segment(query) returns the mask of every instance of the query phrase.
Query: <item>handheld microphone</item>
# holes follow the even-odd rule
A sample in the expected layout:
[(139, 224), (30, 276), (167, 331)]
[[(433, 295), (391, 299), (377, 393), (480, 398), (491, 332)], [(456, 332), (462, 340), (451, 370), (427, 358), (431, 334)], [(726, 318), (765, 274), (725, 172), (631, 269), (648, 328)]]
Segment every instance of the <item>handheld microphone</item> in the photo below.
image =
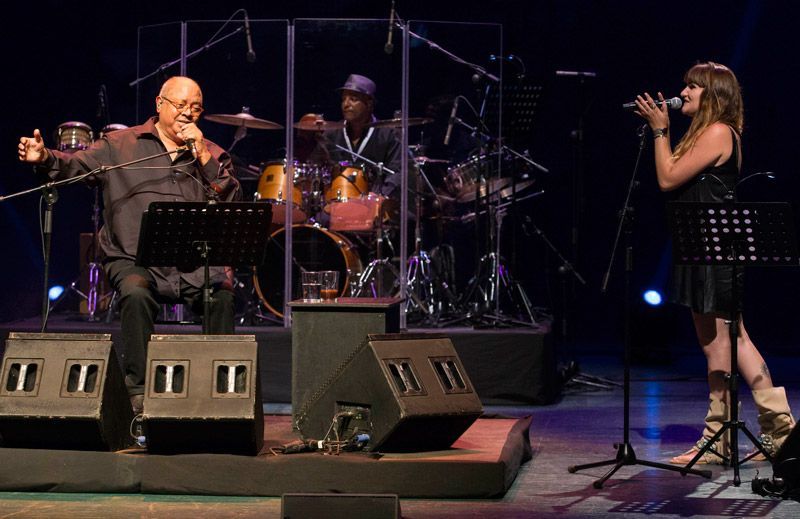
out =
[(196, 147), (195, 140), (190, 138), (184, 141), (186, 145), (191, 152), (196, 159), (198, 155)]
[(445, 146), (449, 145), (450, 140), (453, 127), (455, 120), (459, 102), (459, 95), (454, 100), (450, 115), (446, 132), (444, 139), (444, 144)]
[(393, 32), (395, 12), (395, 2), (396, 1), (392, 0), (390, 14), (388, 30), (387, 41), (384, 47), (384, 52), (389, 55), (393, 53)]
[[(668, 108), (675, 110), (680, 109), (683, 103), (680, 97), (674, 97), (669, 99), (665, 99), (663, 102), (659, 100), (655, 100), (655, 104), (660, 107), (662, 104), (666, 104)], [(632, 111), (638, 109), (635, 102), (623, 103), (623, 109), (628, 111)]]
[(245, 10), (244, 15), (244, 25), (247, 44), (247, 49), (246, 60), (251, 63), (256, 62), (256, 55), (253, 49), (250, 27), (249, 18), (247, 13)]

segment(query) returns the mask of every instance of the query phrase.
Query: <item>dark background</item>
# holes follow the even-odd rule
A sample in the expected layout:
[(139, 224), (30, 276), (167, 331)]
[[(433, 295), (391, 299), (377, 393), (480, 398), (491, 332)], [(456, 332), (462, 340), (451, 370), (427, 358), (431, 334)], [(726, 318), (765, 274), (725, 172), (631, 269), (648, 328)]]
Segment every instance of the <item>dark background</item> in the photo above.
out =
[[(642, 91), (679, 95), (684, 71), (700, 59), (729, 64), (741, 81), (745, 100), (744, 173), (775, 171), (776, 181), (752, 180), (739, 191), (744, 200), (789, 201), (796, 205), (799, 183), (795, 169), (797, 133), (795, 92), (800, 64), (794, 57), (797, 8), (788, 1), (717, 1), (677, 5), (658, 2), (511, 1), (397, 2), (397, 10), (404, 19), (502, 24), (502, 50), (494, 39), (484, 45), (466, 29), (444, 31), (436, 24), (426, 24), (429, 37), (445, 39), (480, 65), (496, 70), (487, 55), (501, 52), (517, 54), (526, 63), (528, 79), (544, 87), (532, 132), (519, 145), (552, 171), (536, 179), (546, 194), (520, 206), (521, 216), (529, 216), (587, 280), (586, 286), (563, 282), (556, 270), (560, 263), (536, 236), (526, 236), (518, 221), (509, 221), (503, 242), (513, 270), (535, 305), (555, 311), (557, 325), (562, 324), (565, 288), (569, 336), (581, 351), (599, 353), (620, 348), (623, 311), (623, 270), (618, 256), (606, 295), (599, 290), (613, 244), (617, 220), (639, 147), (636, 132), (640, 120), (619, 107)], [(30, 168), (15, 160), (18, 138), (40, 128), (50, 146), (57, 125), (70, 120), (83, 121), (98, 129), (103, 126), (96, 113), (99, 86), (107, 87), (110, 123), (138, 124), (148, 114), (160, 77), (143, 86), (141, 99), (128, 84), (136, 78), (138, 27), (187, 20), (226, 20), (239, 6), (247, 9), (252, 19), (345, 18), (387, 19), (390, 2), (340, 0), (336, 2), (157, 3), (153, 2), (86, 4), (50, 2), (6, 6), (1, 52), (5, 59), (0, 192), (5, 194), (33, 186)], [(641, 184), (636, 196), (634, 287), (638, 339), (654, 352), (666, 343), (678, 353), (694, 349), (687, 310), (666, 306), (652, 313), (638, 302), (643, 289), (662, 286), (667, 276), (669, 245), (663, 214), (663, 197), (656, 187), (649, 137), (639, 176)], [(246, 104), (259, 117), (284, 122), (285, 58), (260, 52), (257, 63), (246, 63), (244, 37), (236, 34), (224, 47), (210, 51), (190, 67), (190, 75), (198, 76), (206, 94), (207, 113), (235, 113)], [(0, 203), (0, 222), (4, 244), (1, 263), (5, 286), (0, 303), (0, 321), (36, 316), (40, 305), (41, 252), (38, 225), (38, 197), (33, 195)], [(336, 97), (330, 93), (349, 73), (364, 70), (379, 76), (400, 73), (399, 39), (392, 57), (381, 54), (382, 40), (363, 51), (342, 35), (342, 41), (305, 48), (298, 57), (297, 100), (326, 99), (294, 110), (336, 114)], [(744, 313), (752, 336), (767, 352), (794, 352), (793, 320), (798, 310), (795, 293), (800, 275), (797, 268), (757, 269), (749, 270)], [(52, 282), (66, 284), (79, 273), (77, 233), (90, 231), (91, 191), (79, 185), (61, 189), (54, 228)], [(412, 101), (413, 117), (431, 100), (420, 93), (441, 82), (441, 95), (473, 94), (469, 71), (433, 60), (430, 70), (412, 70), (412, 81), (426, 85)], [(250, 164), (281, 156), (282, 137), (257, 137), (242, 143), (241, 152)], [(378, 116), (390, 118), (400, 86), (380, 83)], [(319, 74), (314, 76), (315, 54), (333, 49), (348, 53), (353, 60), (332, 72), (330, 63), (319, 60)], [(583, 172), (576, 178), (573, 132), (582, 118), (585, 138)], [(262, 34), (252, 34), (257, 48), (286, 49), (281, 33)], [(166, 40), (149, 59), (156, 64), (178, 56), (174, 40)], [(555, 70), (593, 71), (598, 77), (583, 82), (554, 75)], [(231, 138), (228, 130), (204, 123), (207, 134), (222, 144)], [(677, 114), (673, 118), (673, 144), (688, 124)], [(570, 240), (576, 210), (579, 243), (576, 258)], [(574, 181), (583, 184), (583, 197), (575, 209)], [(471, 241), (471, 232), (454, 229), (448, 233)], [(506, 81), (518, 69), (506, 66)], [(470, 261), (460, 258), (468, 272)], [(189, 41), (192, 49), (203, 41)], [(477, 34), (493, 33), (484, 27)]]

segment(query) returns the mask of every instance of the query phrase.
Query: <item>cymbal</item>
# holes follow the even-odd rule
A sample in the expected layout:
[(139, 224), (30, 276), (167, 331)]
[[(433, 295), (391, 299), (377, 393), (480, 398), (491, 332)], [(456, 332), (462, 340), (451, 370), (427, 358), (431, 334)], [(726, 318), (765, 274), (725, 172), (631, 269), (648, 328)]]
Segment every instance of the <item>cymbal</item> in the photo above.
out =
[(204, 117), (207, 121), (234, 126), (241, 126), (254, 129), (281, 129), (284, 127), (278, 123), (254, 117), (250, 113), (243, 112), (236, 114), (211, 114)]
[(424, 156), (413, 157), (413, 159), (417, 164), (438, 163), (449, 163), (450, 161), (446, 159), (437, 159)]
[[(375, 121), (368, 125), (369, 126), (379, 128), (402, 128), (402, 118), (392, 118), (394, 119), (379, 120)], [(408, 117), (408, 126), (427, 124), (433, 122), (434, 118), (420, 117)]]
[[(493, 178), (488, 180), (485, 186), (481, 186), (478, 196), (492, 198), (496, 196), (501, 199), (509, 198), (512, 194), (512, 179), (507, 177)], [(473, 202), (476, 197), (475, 183), (463, 188), (456, 198), (457, 202), (462, 203)], [(532, 180), (517, 182), (515, 192), (518, 193), (531, 186), (536, 181)]]
[(296, 129), (306, 131), (317, 131), (336, 130), (344, 128), (345, 124), (343, 121), (328, 121), (321, 119), (317, 119), (315, 120), (309, 120), (296, 122), (293, 126)]

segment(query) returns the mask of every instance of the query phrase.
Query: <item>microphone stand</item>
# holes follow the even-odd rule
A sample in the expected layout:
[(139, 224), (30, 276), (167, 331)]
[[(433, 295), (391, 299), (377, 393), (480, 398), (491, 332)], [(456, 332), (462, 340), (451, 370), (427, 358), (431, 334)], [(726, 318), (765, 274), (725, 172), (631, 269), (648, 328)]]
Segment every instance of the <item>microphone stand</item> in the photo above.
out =
[(215, 39), (225, 26), (239, 13), (245, 11), (243, 8), (236, 11), (204, 45), (185, 55), (179, 58), (162, 64), (148, 74), (139, 77), (129, 83), (129, 87), (135, 87), (140, 83), (154, 76), (187, 59), (192, 58), (240, 32), (244, 31), (244, 27), (238, 27), (233, 31), (225, 35)]
[(0, 203), (10, 199), (26, 195), (40, 190), (46, 205), (42, 227), (43, 249), (43, 292), (41, 326), (41, 333), (46, 332), (50, 309), (49, 300), (49, 273), (51, 250), (52, 227), (54, 206), (58, 199), (57, 187), (79, 182), (90, 176), (102, 174), (112, 170), (118, 169), (170, 154), (174, 151), (185, 151), (188, 147), (180, 147), (175, 150), (163, 152), (124, 163), (111, 166), (101, 166), (93, 170), (73, 177), (55, 181), (51, 181), (39, 186), (0, 197)]
[(606, 293), (618, 246), (623, 232), (625, 237), (624, 320), (624, 376), (623, 389), (624, 395), (623, 418), (623, 441), (615, 445), (617, 452), (615, 459), (569, 466), (568, 470), (571, 474), (585, 469), (609, 465), (615, 465), (593, 484), (594, 489), (600, 489), (606, 481), (623, 466), (638, 465), (679, 472), (683, 475), (692, 474), (711, 479), (711, 470), (701, 470), (638, 459), (630, 442), (630, 370), (631, 346), (631, 281), (633, 269), (632, 223), (634, 210), (631, 205), (633, 194), (638, 185), (637, 175), (647, 133), (647, 124), (638, 128), (639, 148), (623, 208), (620, 212), (617, 232), (608, 267), (603, 279), (601, 291)]

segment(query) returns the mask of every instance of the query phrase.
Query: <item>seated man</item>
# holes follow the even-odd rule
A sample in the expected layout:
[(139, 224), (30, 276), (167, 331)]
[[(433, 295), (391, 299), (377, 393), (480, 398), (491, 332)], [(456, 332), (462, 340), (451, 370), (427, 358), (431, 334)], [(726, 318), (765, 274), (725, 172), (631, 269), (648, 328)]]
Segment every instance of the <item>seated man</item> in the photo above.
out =
[[(163, 153), (163, 155), (126, 167), (109, 171), (95, 177), (103, 189), (105, 223), (99, 233), (100, 244), (105, 254), (104, 267), (108, 280), (119, 294), (125, 379), (134, 411), (141, 414), (145, 379), (146, 350), (160, 302), (185, 302), (199, 309), (202, 305), (203, 269), (183, 273), (174, 268), (144, 268), (135, 265), (142, 213), (155, 201), (202, 201), (216, 199), (229, 201), (239, 197), (239, 183), (232, 175), (233, 168), (230, 157), (219, 146), (205, 139), (197, 123), (203, 111), (203, 96), (198, 84), (188, 77), (172, 77), (165, 82), (155, 100), (156, 115), (140, 125), (106, 134), (87, 149), (69, 154), (46, 148), (39, 130), (34, 130), (33, 137), (22, 137), (18, 146), (18, 160), (35, 164), (52, 179), (70, 178), (103, 166), (125, 163)], [(231, 285), (222, 266), (211, 269), (213, 292), (209, 330), (217, 334), (232, 334), (234, 330), (234, 299)]]

